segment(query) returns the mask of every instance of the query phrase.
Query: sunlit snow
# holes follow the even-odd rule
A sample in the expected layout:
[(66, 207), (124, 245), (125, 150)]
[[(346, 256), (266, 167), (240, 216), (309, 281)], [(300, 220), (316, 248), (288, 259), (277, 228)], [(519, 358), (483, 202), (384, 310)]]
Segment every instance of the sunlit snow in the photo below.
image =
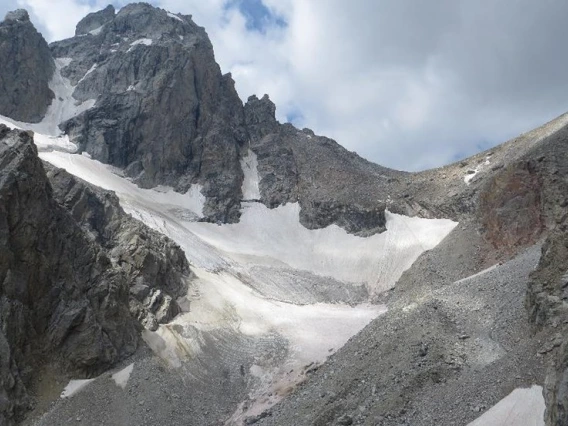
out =
[(117, 386), (122, 387), (120, 388), (125, 389), (127, 385), (129, 379), (134, 367), (134, 362), (123, 369), (116, 373), (111, 376)]
[(182, 19), (174, 14), (170, 12), (167, 12), (167, 14), (168, 16), (181, 22), (184, 22), (183, 19)]
[(533, 386), (529, 389), (516, 389), (510, 394), (499, 402), (476, 420), (468, 424), (468, 426), (544, 426), (544, 421), (545, 403), (541, 386)]
[(146, 38), (141, 38), (143, 39), (139, 39), (131, 43), (130, 44), (131, 47), (126, 51), (129, 52), (139, 45), (151, 46), (154, 40)]
[(67, 386), (65, 388), (61, 394), (61, 398), (68, 398), (72, 396), (78, 392), (92, 382), (95, 379), (82, 379), (80, 380), (71, 380)]

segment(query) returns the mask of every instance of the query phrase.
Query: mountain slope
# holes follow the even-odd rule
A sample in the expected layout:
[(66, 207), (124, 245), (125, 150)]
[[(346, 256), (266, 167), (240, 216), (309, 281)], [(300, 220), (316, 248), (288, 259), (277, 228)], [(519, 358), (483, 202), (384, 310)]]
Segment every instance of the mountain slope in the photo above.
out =
[[(522, 403), (535, 408), (536, 417), (522, 419), (540, 424), (546, 398), (547, 425), (566, 424), (565, 240), (568, 114), (477, 156), (437, 169), (416, 173), (396, 171), (368, 162), (329, 139), (275, 120), (275, 106), (266, 95), (240, 102), (230, 75), (222, 75), (205, 30), (186, 17), (137, 2), (116, 11), (112, 6), (84, 18), (77, 26), (75, 37), (46, 45), (23, 12), (11, 13), (0, 26), (0, 56), (10, 65), (1, 78), (10, 83), (0, 93), (0, 121), (19, 131), (0, 126), (0, 211), (4, 211), (5, 256), (1, 258), (0, 409), (4, 423), (22, 419), (30, 400), (39, 404), (25, 424), (142, 424), (355, 424), (416, 425), (497, 422), (504, 411), (512, 421), (522, 413), (508, 404)], [(43, 76), (21, 75), (37, 83), (39, 100), (32, 109), (30, 95), (13, 97), (21, 83), (13, 66), (23, 61), (12, 53), (21, 47), (22, 38), (38, 41), (26, 54)]]
[[(0, 415), (3, 424), (20, 419), (30, 403), (28, 392), (41, 377), (40, 373), (44, 368), (86, 375), (97, 374), (137, 350), (140, 325), (131, 311), (149, 309), (131, 293), (134, 285), (151, 284), (147, 291), (157, 291), (164, 284), (171, 286), (162, 288), (166, 293), (173, 288), (179, 293), (186, 285), (187, 263), (180, 249), (163, 237), (148, 230), (142, 225), (125, 217), (116, 200), (85, 187), (81, 183), (54, 170), (52, 178), (60, 186), (54, 191), (38, 156), (31, 136), (28, 132), (12, 131), (0, 124), (0, 208), (2, 220), (2, 252), (0, 268), (0, 324), (2, 347), (2, 408)], [(65, 193), (69, 211), (58, 203), (58, 196), (63, 198)], [(127, 235), (136, 236), (136, 240), (123, 240)]]

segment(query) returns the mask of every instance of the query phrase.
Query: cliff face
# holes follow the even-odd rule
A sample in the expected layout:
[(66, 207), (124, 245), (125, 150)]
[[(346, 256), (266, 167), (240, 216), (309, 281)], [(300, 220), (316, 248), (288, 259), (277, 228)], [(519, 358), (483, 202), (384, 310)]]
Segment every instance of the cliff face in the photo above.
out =
[(28, 13), (24, 10), (18, 10), (7, 14), (4, 21), (0, 22), (0, 115), (4, 115), (19, 121), (35, 123), (40, 121), (44, 116), (54, 96), (49, 86), (55, 67), (49, 48), (42, 36), (38, 33), (29, 19)]
[(82, 149), (100, 161), (122, 168), (141, 186), (150, 187), (160, 184), (170, 185), (181, 191), (187, 190), (192, 183), (200, 183), (207, 198), (204, 216), (213, 221), (231, 222), (238, 219), (242, 172), (239, 165), (240, 148), (246, 139), (242, 106), (230, 75), (223, 75), (215, 61), (212, 47), (206, 33), (187, 16), (169, 14), (145, 3), (127, 5), (117, 14), (110, 8), (89, 16), (79, 23), (76, 37), (52, 44), (51, 48), (55, 57), (73, 59), (61, 72), (76, 86), (73, 96), (79, 100), (96, 99), (96, 106), (60, 125)]
[(126, 278), (122, 270), (111, 268), (109, 257), (99, 246), (91, 243), (66, 211), (57, 204), (30, 135), (23, 132), (9, 132), (2, 126), (2, 141), (0, 145), (1, 170), (0, 185), (1, 248), (0, 281), (2, 285), (0, 293), (0, 322), (5, 350), (9, 356), (3, 359), (3, 399), (8, 401), (2, 414), (5, 418), (18, 417), (26, 405), (26, 400), (19, 397), (26, 393), (22, 384), (30, 380), (26, 375), (44, 359), (58, 359), (65, 368), (82, 371), (87, 374), (99, 371), (134, 351), (137, 346), (137, 328), (128, 311), (128, 288)]
[(174, 300), (186, 290), (188, 267), (181, 249), (166, 238), (155, 234), (124, 214), (111, 194), (98, 193), (56, 170), (50, 172), (57, 187), (53, 190), (29, 133), (9, 130), (4, 126), (0, 126), (0, 292), (0, 419), (8, 424), (22, 415), (29, 405), (26, 388), (39, 366), (52, 363), (65, 370), (89, 376), (100, 372), (134, 351), (138, 344), (139, 321), (151, 328), (153, 323), (167, 320), (179, 310)]

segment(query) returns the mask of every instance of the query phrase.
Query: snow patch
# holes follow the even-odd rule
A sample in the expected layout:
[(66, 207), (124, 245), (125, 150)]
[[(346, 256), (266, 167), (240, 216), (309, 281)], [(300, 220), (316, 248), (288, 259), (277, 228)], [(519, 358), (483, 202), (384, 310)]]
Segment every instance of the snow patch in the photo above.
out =
[[(39, 152), (40, 151), (53, 151), (53, 150), (73, 153), (77, 151), (77, 146), (69, 140), (68, 136), (65, 135), (61, 136), (49, 136), (38, 133), (34, 133), (34, 142)], [(15, 122), (6, 117), (0, 116), (0, 124), (3, 124), (12, 129), (27, 130), (27, 123), (17, 123), (21, 125), (14, 124)]]
[(241, 159), (241, 167), (243, 171), (244, 177), (242, 185), (243, 200), (255, 200), (260, 199), (259, 181), (257, 156), (250, 148), (247, 155)]
[(91, 66), (91, 67), (78, 82), (78, 84), (82, 82), (86, 77), (94, 71), (96, 70), (97, 66), (97, 64), (96, 63)]
[(104, 25), (101, 26), (93, 30), (89, 31), (89, 35), (90, 34), (95, 36), (100, 34), (104, 26)]
[(64, 389), (60, 396), (62, 398), (68, 398), (79, 392), (82, 389), (95, 380), (96, 379), (83, 379), (81, 380), (71, 380), (67, 386)]
[(492, 153), (490, 153), (485, 157), (485, 161), (481, 163), (479, 163), (477, 167), (473, 170), (468, 171), (468, 172), (464, 178), (464, 182), (468, 185), (469, 185), (476, 175), (477, 175), (489, 165), (491, 164), (490, 157), (491, 159)]
[(134, 367), (134, 363), (133, 363), (128, 366), (122, 370), (116, 373), (111, 376), (114, 381), (115, 381), (116, 385), (124, 389), (126, 388), (129, 379)]
[(491, 271), (495, 269), (499, 266), (499, 264), (495, 264), (488, 268), (470, 276), (463, 278), (459, 280), (454, 283), (455, 284), (461, 283), (480, 276)]
[(469, 185), (469, 184), (474, 177), (479, 173), (479, 169), (477, 168), (472, 171), (474, 172), (468, 172), (464, 178), (464, 182)]
[(185, 21), (182, 19), (178, 16), (170, 12), (167, 12), (167, 15), (171, 18), (175, 19), (183, 23)]
[(139, 39), (131, 43), (130, 44), (131, 47), (127, 50), (127, 53), (134, 49), (136, 47), (134, 46), (141, 45), (150, 46), (153, 44), (153, 40), (151, 39), (145, 38), (141, 38), (143, 39)]
[(516, 389), (510, 394), (499, 402), (480, 417), (467, 425), (470, 426), (544, 426), (545, 401), (542, 392), (542, 387), (534, 385), (529, 389)]

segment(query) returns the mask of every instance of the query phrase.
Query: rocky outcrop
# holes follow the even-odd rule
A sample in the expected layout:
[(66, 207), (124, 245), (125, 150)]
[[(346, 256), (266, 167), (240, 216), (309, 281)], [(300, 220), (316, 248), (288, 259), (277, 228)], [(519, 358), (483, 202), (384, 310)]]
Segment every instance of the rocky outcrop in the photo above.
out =
[[(544, 390), (547, 409), (545, 417), (547, 426), (558, 426), (568, 424), (568, 215), (566, 208), (568, 204), (568, 158), (567, 154), (568, 129), (564, 127), (546, 139), (522, 160), (532, 169), (532, 174), (538, 177), (539, 184), (533, 192), (539, 194), (540, 202), (541, 219), (534, 223), (536, 229), (541, 224), (548, 231), (538, 266), (532, 274), (527, 293), (526, 304), (530, 319), (538, 329), (548, 330), (553, 336), (544, 344), (540, 352), (549, 356), (549, 367)], [(523, 215), (527, 214), (524, 210), (520, 210), (517, 219), (523, 221)]]
[(0, 114), (19, 121), (36, 123), (42, 120), (55, 95), (48, 86), (55, 70), (55, 66), (47, 43), (30, 22), (28, 14), (25, 10), (17, 10), (7, 14), (4, 21), (0, 23)]
[(250, 147), (257, 156), (260, 181), (259, 186), (262, 202), (270, 208), (289, 202), (299, 202), (301, 208), (300, 219), (302, 224), (310, 229), (320, 228), (335, 224), (351, 233), (366, 235), (385, 231), (385, 202), (390, 187), (395, 179), (405, 177), (407, 173), (399, 172), (376, 165), (367, 161), (328, 138), (317, 136), (309, 129), (299, 130), (289, 124), (280, 125), (275, 118), (275, 106), (266, 95), (261, 99), (252, 96), (245, 106), (245, 117), (251, 137)]
[(545, 229), (542, 208), (541, 191), (542, 183), (534, 161), (522, 161), (509, 166), (491, 178), (479, 196), (478, 210), (480, 214), (486, 237), (496, 249), (504, 250), (510, 253), (516, 253), (520, 247), (526, 247), (535, 243), (540, 237)]
[(0, 125), (0, 396), (0, 424), (11, 424), (29, 408), (30, 400), (26, 389), (42, 365), (52, 364), (66, 371), (88, 376), (99, 373), (134, 351), (138, 345), (139, 321), (149, 328), (169, 319), (180, 310), (174, 300), (185, 293), (189, 269), (183, 253), (178, 246), (124, 214), (113, 194), (95, 189), (58, 170), (50, 169), (50, 183), (29, 132), (11, 131)]
[(108, 252), (113, 267), (122, 269), (125, 273), (130, 291), (130, 310), (132, 315), (145, 327), (151, 330), (157, 329), (158, 325), (168, 322), (182, 311), (176, 300), (183, 297), (187, 294), (190, 270), (186, 257), (182, 249), (167, 237), (149, 228), (123, 211), (115, 194), (89, 184), (71, 175), (64, 170), (45, 164), (47, 175), (53, 188), (54, 197), (72, 216), (77, 223), (99, 244)]
[(203, 28), (197, 26), (189, 16), (177, 16), (143, 3), (127, 5), (115, 15), (108, 8), (78, 25), (77, 32), (83, 33), (93, 26), (105, 22), (100, 30), (52, 44), (51, 48), (55, 57), (70, 57), (73, 61), (61, 71), (76, 87), (73, 95), (77, 100), (97, 99), (95, 107), (60, 125), (81, 148), (98, 160), (121, 168), (141, 186), (149, 188), (162, 183), (183, 192), (193, 183), (201, 183), (207, 200), (203, 215), (211, 221), (233, 222), (238, 219), (241, 194), (242, 172), (239, 165), (240, 147), (247, 140), (242, 104), (236, 92), (230, 74), (223, 75), (215, 61), (212, 46)]
[(100, 246), (92, 243), (64, 209), (59, 206), (53, 198), (51, 189), (30, 134), (16, 131), (8, 132), (6, 127), (0, 125), (0, 132), (3, 137), (0, 143), (0, 242), (0, 329), (3, 335), (0, 344), (9, 357), (2, 360), (1, 398), (4, 402), (0, 418), (7, 422), (20, 416), (28, 404), (22, 383), (28, 383), (34, 370), (43, 362), (56, 361), (63, 368), (88, 374), (99, 372), (136, 349), (138, 340), (136, 322), (131, 318), (128, 308), (128, 286), (124, 272), (111, 267), (110, 260)]

